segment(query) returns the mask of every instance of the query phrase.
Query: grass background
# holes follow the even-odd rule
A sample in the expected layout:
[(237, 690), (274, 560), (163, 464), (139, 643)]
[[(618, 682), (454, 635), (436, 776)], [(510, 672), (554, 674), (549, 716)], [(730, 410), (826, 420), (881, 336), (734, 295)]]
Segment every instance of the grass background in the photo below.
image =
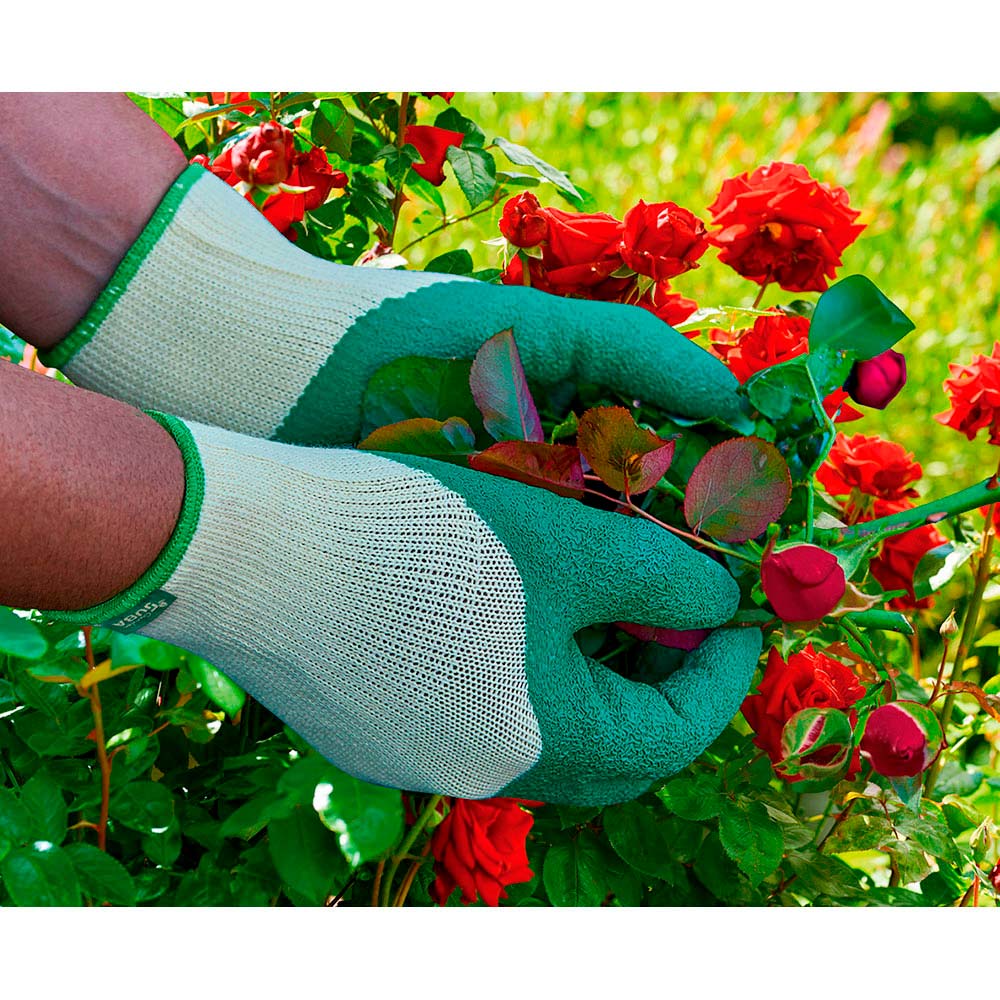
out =
[[(707, 210), (724, 179), (777, 159), (803, 163), (815, 178), (845, 187), (867, 228), (845, 253), (839, 275), (865, 273), (912, 318), (917, 328), (901, 343), (910, 371), (906, 388), (885, 412), (874, 411), (845, 429), (879, 434), (902, 443), (924, 466), (923, 495), (938, 496), (990, 474), (997, 464), (996, 449), (986, 444), (983, 433), (975, 443), (932, 420), (949, 405), (941, 387), (950, 362), (968, 363), (976, 353), (988, 353), (995, 339), (998, 302), (998, 225), (1000, 214), (1000, 114), (986, 96), (975, 94), (784, 93), (778, 94), (535, 93), (457, 93), (451, 104), (483, 127), (488, 141), (499, 134), (527, 147), (568, 174), (587, 195), (587, 208), (621, 216), (638, 201), (675, 201), (711, 222)], [(499, 250), (483, 242), (498, 235), (499, 207), (423, 241), (407, 253), (414, 267), (449, 249), (468, 248), (478, 267), (497, 266)], [(758, 289), (718, 262), (713, 249), (702, 260), (702, 266), (674, 281), (674, 288), (703, 305), (749, 305)], [(452, 181), (440, 189), (456, 216), (469, 210)], [(534, 189), (542, 203), (569, 208), (550, 184)], [(401, 246), (417, 235), (415, 206), (404, 217)], [(771, 288), (764, 299), (765, 307), (802, 296)], [(430, 123), (442, 106), (440, 98), (422, 106), (420, 120)]]

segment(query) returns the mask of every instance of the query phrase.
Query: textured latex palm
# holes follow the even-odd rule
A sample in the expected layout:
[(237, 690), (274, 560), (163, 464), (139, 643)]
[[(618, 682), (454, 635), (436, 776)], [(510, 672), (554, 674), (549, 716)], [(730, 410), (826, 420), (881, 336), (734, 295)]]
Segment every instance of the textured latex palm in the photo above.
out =
[(43, 360), (63, 369), (76, 383), (134, 404), (261, 437), (302, 444), (346, 444), (357, 440), (363, 393), (371, 374), (386, 362), (407, 355), (471, 358), (484, 341), (500, 330), (512, 328), (528, 377), (542, 384), (568, 379), (600, 384), (683, 416), (736, 418), (740, 411), (736, 380), (720, 361), (641, 308), (560, 298), (526, 288), (497, 286), (447, 275), (336, 265), (301, 251), (278, 233), (248, 202), (215, 176), (193, 165), (179, 178), (101, 296), (75, 331)]
[[(727, 622), (737, 604), (737, 588), (725, 569), (655, 526), (512, 482), (429, 460), (342, 450), (288, 446), (158, 415), (179, 442), (188, 468), (184, 512), (165, 552), (135, 586), (106, 605), (59, 617), (82, 622), (121, 620), (126, 614), (139, 613), (141, 633), (191, 649), (230, 675), (343, 770), (379, 784), (470, 797), (504, 794), (577, 804), (607, 804), (638, 796), (656, 779), (684, 767), (713, 740), (739, 708), (761, 649), (759, 632), (719, 628), (658, 688), (628, 680), (581, 654), (573, 635), (587, 624), (622, 620), (675, 628), (711, 628)], [(174, 599), (143, 619), (161, 591)]]

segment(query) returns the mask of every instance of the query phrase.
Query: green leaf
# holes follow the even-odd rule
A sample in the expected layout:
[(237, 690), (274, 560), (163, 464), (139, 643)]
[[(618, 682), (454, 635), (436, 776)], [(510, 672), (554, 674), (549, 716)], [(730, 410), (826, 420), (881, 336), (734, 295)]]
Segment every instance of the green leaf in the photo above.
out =
[(495, 162), (491, 154), (482, 149), (450, 146), (445, 153), (454, 170), (456, 178), (468, 202), (470, 209), (475, 209), (492, 196), (496, 188), (496, 171)]
[(187, 117), (182, 108), (182, 103), (185, 95), (178, 93), (161, 94), (127, 93), (128, 97), (169, 135), (174, 137), (184, 126), (187, 122)]
[(65, 854), (70, 859), (84, 894), (90, 897), (96, 903), (108, 902), (114, 905), (130, 906), (136, 903), (136, 887), (131, 875), (121, 863), (107, 853), (89, 844), (75, 843), (62, 848)]
[(825, 848), (828, 852), (837, 853), (876, 850), (893, 838), (892, 825), (887, 818), (876, 816), (855, 815), (849, 817), (837, 826), (826, 842)]
[(338, 844), (338, 838), (323, 825), (309, 806), (297, 806), (289, 817), (273, 819), (268, 826), (268, 841), (271, 857), (283, 882), (300, 895), (311, 905), (322, 905), (330, 894), (349, 877), (349, 868)]
[(920, 882), (924, 878), (933, 870), (933, 866), (923, 850), (916, 844), (911, 841), (893, 841), (886, 844), (886, 849), (892, 858), (899, 874), (899, 881), (902, 886)]
[(583, 200), (580, 192), (572, 183), (566, 174), (546, 162), (526, 148), (516, 144), (502, 137), (496, 137), (493, 142), (511, 162), (523, 166), (530, 166), (561, 190), (576, 200)]
[(182, 843), (179, 824), (175, 818), (166, 829), (156, 833), (144, 834), (141, 839), (141, 847), (147, 858), (155, 865), (166, 868), (173, 866), (179, 857), (182, 847)]
[(608, 892), (606, 867), (593, 834), (584, 830), (568, 843), (554, 844), (545, 855), (542, 873), (542, 881), (552, 906), (597, 906), (603, 902)]
[(244, 705), (247, 693), (238, 685), (206, 661), (193, 655), (188, 660), (187, 668), (213, 702), (231, 717), (236, 715)]
[(351, 159), (351, 147), (355, 126), (354, 118), (349, 114), (340, 99), (329, 99), (321, 101), (312, 120), (311, 127), (311, 137), (313, 141), (329, 150), (346, 161)]
[(469, 383), (472, 395), (482, 415), (485, 428), (496, 440), (521, 440), (542, 442), (545, 438), (540, 418), (530, 392), (512, 331), (508, 328), (492, 336), (479, 348), (471, 365)]
[(337, 835), (340, 847), (351, 868), (383, 856), (399, 839), (404, 829), (402, 793), (398, 790), (370, 784), (339, 771), (331, 765), (328, 778), (316, 786), (313, 804), (322, 823)]
[(474, 264), (470, 252), (464, 249), (459, 249), (439, 255), (424, 266), (424, 271), (429, 272), (461, 275), (466, 276), (471, 274), (474, 268)]
[(842, 349), (837, 349), (830, 345), (821, 345), (803, 357), (806, 366), (819, 393), (820, 397), (824, 398), (836, 389), (841, 388), (849, 376), (854, 363), (854, 355)]
[(27, 810), (30, 815), (33, 832), (36, 839), (50, 842), (57, 845), (62, 843), (67, 831), (67, 822), (68, 810), (60, 788), (49, 778), (43, 775), (36, 775), (27, 781), (21, 791), (21, 803)]
[(10, 842), (16, 844), (26, 842), (32, 838), (34, 826), (30, 813), (12, 790), (0, 786), (0, 833)]
[(80, 886), (72, 862), (63, 849), (42, 840), (30, 846), (15, 848), (0, 863), (0, 872), (7, 890), (15, 905), (28, 907), (45, 906), (61, 907), (82, 905)]
[(788, 863), (797, 877), (797, 887), (813, 895), (823, 894), (832, 898), (855, 898), (863, 895), (861, 884), (862, 873), (836, 856), (830, 856), (811, 851), (807, 853), (790, 853), (787, 857)]
[(727, 802), (720, 815), (719, 832), (722, 844), (726, 852), (749, 878), (752, 885), (756, 885), (776, 870), (782, 859), (784, 844), (780, 826), (771, 818), (763, 804), (759, 801)]
[(744, 384), (741, 391), (745, 393), (752, 405), (763, 415), (773, 420), (779, 420), (787, 416), (793, 408), (813, 396), (807, 368), (806, 356), (803, 355), (754, 373)]
[(0, 653), (31, 660), (38, 659), (46, 653), (48, 645), (44, 637), (33, 623), (5, 608), (0, 607)]
[(595, 407), (585, 411), (579, 422), (577, 443), (580, 451), (598, 476), (609, 486), (628, 495), (640, 494), (652, 488), (663, 476), (671, 465), (675, 448), (674, 440), (665, 440), (648, 430), (637, 425), (630, 411), (623, 407)]
[(248, 841), (258, 833), (276, 816), (287, 815), (289, 810), (285, 805), (285, 797), (277, 792), (268, 790), (242, 804), (223, 821), (220, 830), (221, 835), (225, 837), (238, 837)]
[(559, 495), (583, 499), (585, 483), (579, 451), (576, 447), (531, 441), (500, 441), (480, 453), (469, 457), (469, 467), (480, 471), (509, 478), (530, 485), (547, 489)]
[(867, 278), (861, 275), (851, 275), (832, 285), (818, 300), (810, 323), (809, 340), (810, 353), (828, 345), (835, 350), (851, 352), (854, 357), (861, 360), (873, 358), (889, 349), (914, 328), (914, 323)]
[(452, 417), (445, 421), (422, 418), (413, 418), (377, 429), (357, 444), (358, 449), (416, 455), (466, 465), (467, 457), (475, 451), (475, 436), (470, 426), (462, 418)]
[(699, 774), (695, 775), (682, 775), (672, 780), (657, 791), (656, 795), (669, 811), (686, 820), (704, 820), (716, 817), (725, 806), (726, 800), (721, 789), (721, 783), (716, 775)]
[(684, 515), (689, 526), (696, 532), (704, 532), (722, 541), (735, 542), (745, 541), (762, 533), (769, 524), (777, 520), (785, 509), (791, 496), (791, 479), (788, 467), (778, 450), (771, 444), (755, 437), (741, 437), (724, 441), (710, 449), (697, 465), (689, 480), (684, 503)]
[(110, 803), (110, 814), (114, 819), (133, 830), (143, 833), (163, 833), (170, 825), (174, 816), (174, 803), (170, 790), (160, 783), (149, 781), (136, 781), (125, 786), (112, 795)]
[(349, 208), (351, 214), (360, 220), (370, 220), (390, 231), (393, 225), (393, 217), (390, 204), (393, 199), (393, 193), (385, 185), (366, 175), (356, 171), (352, 176), (351, 183), (348, 188)]
[(407, 180), (407, 189), (435, 207), (443, 219), (447, 212), (447, 207), (439, 188), (418, 175), (411, 173)]
[(900, 812), (895, 817), (897, 828), (911, 842), (936, 858), (956, 865), (962, 863), (962, 857), (953, 837), (948, 823), (939, 807), (935, 803), (924, 801), (919, 814), (911, 812)]
[(463, 146), (476, 147), (482, 147), (485, 142), (485, 135), (476, 122), (464, 116), (453, 106), (450, 106), (436, 116), (434, 123), (435, 127), (463, 133)]
[(668, 838), (669, 826), (658, 820), (651, 809), (637, 802), (631, 802), (607, 808), (603, 815), (604, 829), (612, 846), (622, 860), (645, 874), (673, 881), (677, 876), (679, 864), (672, 856)]
[(0, 325), (0, 360), (5, 358), (11, 360), (16, 363), (22, 359), (26, 343), (4, 327)]

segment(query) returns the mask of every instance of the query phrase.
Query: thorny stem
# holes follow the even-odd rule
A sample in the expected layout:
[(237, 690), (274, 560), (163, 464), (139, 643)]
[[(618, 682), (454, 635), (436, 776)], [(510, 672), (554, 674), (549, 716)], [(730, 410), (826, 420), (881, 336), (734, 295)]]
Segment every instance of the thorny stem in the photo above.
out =
[[(102, 711), (98, 683), (93, 683), (86, 688), (95, 724), (95, 738), (97, 755), (101, 776), (101, 800), (99, 821), (97, 827), (99, 850), (106, 851), (106, 842), (110, 792), (111, 764), (106, 751)], [(92, 627), (87, 626), (82, 629), (85, 645), (85, 653), (89, 672), (96, 670), (91, 640)]]
[(445, 797), (439, 793), (431, 797), (424, 809), (415, 821), (407, 836), (401, 844), (391, 861), (390, 867), (381, 889), (381, 906), (388, 907), (390, 903), (392, 883), (401, 864), (409, 855), (410, 849), (435, 813), (438, 805)]
[(950, 642), (949, 637), (943, 637), (943, 650), (933, 690), (927, 704), (933, 704), (938, 696), (943, 679), (949, 650)]
[(432, 236), (453, 225), (461, 223), (492, 209), (496, 203), (496, 199), (460, 217), (447, 219), (438, 226), (428, 231), (410, 242), (396, 252), (403, 254), (414, 246)]
[[(395, 137), (395, 145), (397, 150), (401, 150), (404, 144), (404, 139), (409, 98), (409, 92), (402, 92), (400, 98), (398, 124)], [(397, 230), (399, 214), (404, 200), (403, 186), (401, 181), (394, 195), (391, 209), (393, 221), (391, 230), (389, 234), (388, 243), (391, 248)]]
[(852, 799), (838, 815), (834, 823), (830, 828), (815, 845), (816, 852), (819, 853), (825, 843), (841, 824), (849, 815), (858, 799)]

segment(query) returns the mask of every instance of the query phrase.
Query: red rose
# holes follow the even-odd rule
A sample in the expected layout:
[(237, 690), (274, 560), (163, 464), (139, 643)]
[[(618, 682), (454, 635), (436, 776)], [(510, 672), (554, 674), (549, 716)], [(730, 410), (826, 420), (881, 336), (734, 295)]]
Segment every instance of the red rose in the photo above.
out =
[[(234, 104), (249, 98), (249, 92), (210, 92), (211, 103), (214, 105), (225, 104)], [(236, 109), (246, 114), (252, 114), (255, 109), (254, 105), (250, 104), (238, 105)]]
[[(555, 291), (547, 282), (542, 262), (538, 259), (531, 257), (529, 261), (528, 272), (530, 286), (542, 291), (551, 293)], [(501, 276), (501, 283), (508, 285), (524, 285), (524, 267), (520, 255), (515, 255), (510, 261)]]
[(932, 711), (925, 705), (909, 701), (898, 701), (878, 707), (868, 717), (860, 744), (861, 753), (869, 759), (875, 772), (887, 777), (912, 777), (927, 769), (933, 762), (941, 749), (942, 735), (940, 724)]
[(845, 574), (835, 555), (817, 546), (809, 544), (796, 544), (780, 550), (767, 550), (761, 563), (761, 581), (764, 592), (775, 612), (784, 622), (801, 622), (819, 620), (836, 608), (846, 590)]
[[(660, 281), (653, 285), (635, 304), (651, 312), (672, 327), (682, 324), (699, 308), (696, 302), (670, 290), (669, 281)], [(684, 333), (690, 340), (698, 336), (698, 330)]]
[(461, 902), (468, 905), (476, 901), (477, 894), (488, 906), (497, 906), (500, 898), (507, 898), (505, 886), (528, 881), (533, 877), (526, 854), (526, 837), (533, 823), (533, 815), (522, 808), (522, 804), (541, 805), (524, 800), (500, 798), (473, 800), (456, 798), (452, 800), (449, 812), (433, 832), (431, 843), (436, 878), (429, 891), (438, 904), (444, 906), (456, 886), (462, 890)]
[(648, 204), (641, 200), (624, 217), (621, 251), (623, 262), (637, 273), (659, 280), (666, 280), (699, 266), (696, 262), (708, 247), (705, 226), (693, 213), (671, 202)]
[(276, 121), (270, 121), (251, 130), (247, 136), (232, 147), (231, 162), (233, 170), (240, 179), (251, 185), (268, 185), (281, 183), (287, 180), (292, 167), (295, 153), (293, 133)]
[(860, 404), (877, 409), (884, 409), (898, 394), (906, 383), (907, 375), (905, 357), (900, 352), (890, 349), (875, 357), (855, 363), (845, 384), (845, 388), (852, 399)]
[(407, 125), (404, 131), (404, 143), (414, 145), (423, 162), (413, 164), (413, 171), (434, 186), (439, 186), (445, 179), (443, 168), (449, 146), (460, 146), (464, 138), (463, 133), (432, 126)]
[(741, 384), (755, 373), (808, 352), (809, 321), (804, 317), (787, 314), (776, 310), (768, 315), (759, 316), (750, 329), (742, 330), (731, 334), (715, 328), (710, 332), (711, 346)]
[[(933, 606), (934, 598), (928, 597), (917, 600), (914, 589), (914, 573), (920, 561), (929, 551), (947, 543), (947, 538), (932, 525), (925, 525), (900, 534), (890, 536), (883, 541), (880, 554), (870, 562), (871, 573), (886, 591), (903, 590), (907, 593), (890, 601), (887, 606), (893, 610), (906, 610), (925, 609)], [(876, 499), (866, 519), (874, 519), (909, 509), (914, 505), (909, 500), (893, 501)], [(847, 512), (849, 519), (857, 512), (848, 507)]]
[[(568, 295), (577, 294), (592, 297), (594, 289), (622, 267), (622, 260), (619, 250), (622, 232), (622, 223), (606, 213), (575, 213), (549, 208), (543, 210), (548, 222), (548, 237), (543, 249), (542, 263), (548, 288), (557, 294)], [(610, 298), (607, 292), (601, 298)], [(621, 281), (622, 287), (629, 282)]]
[(505, 204), (499, 224), (500, 231), (509, 242), (518, 247), (528, 248), (536, 246), (546, 238), (548, 230), (548, 223), (536, 196), (529, 192), (524, 192), (509, 199)]
[(802, 165), (776, 162), (725, 181), (710, 210), (718, 230), (709, 235), (710, 242), (721, 249), (719, 259), (745, 277), (762, 285), (772, 281), (789, 291), (823, 291), (828, 287), (827, 278), (834, 278), (844, 249), (852, 243), (865, 226), (853, 224), (860, 213), (850, 208), (846, 190), (815, 181)]
[(312, 211), (325, 203), (332, 189), (342, 189), (348, 185), (348, 177), (344, 172), (332, 168), (325, 150), (314, 145), (309, 151), (296, 157), (296, 163), (288, 182), (293, 186), (311, 188), (303, 194), (305, 210)]
[(970, 365), (949, 364), (950, 377), (944, 381), (944, 388), (951, 401), (951, 409), (934, 417), (937, 421), (962, 433), (971, 441), (982, 428), (990, 428), (989, 444), (1000, 444), (1000, 342), (995, 342), (990, 356), (976, 355)]
[[(858, 714), (850, 708), (865, 694), (865, 689), (848, 666), (817, 651), (810, 642), (800, 652), (791, 654), (786, 663), (776, 646), (770, 649), (763, 677), (756, 694), (747, 697), (742, 704), (743, 715), (755, 733), (754, 742), (776, 764), (782, 760), (783, 754), (781, 741), (784, 725), (796, 712), (808, 707), (835, 708), (847, 711), (852, 725), (856, 724)], [(786, 776), (784, 780), (798, 780)]]
[(440, 96), (447, 101), (446, 102), (450, 103), (456, 92), (422, 92), (423, 96), (428, 98), (432, 98), (435, 96)]
[(855, 490), (868, 496), (895, 501), (918, 496), (918, 492), (910, 486), (922, 477), (922, 466), (902, 446), (874, 435), (855, 434), (849, 438), (841, 432), (837, 437), (826, 460), (817, 471), (817, 478), (830, 495), (846, 495)]

